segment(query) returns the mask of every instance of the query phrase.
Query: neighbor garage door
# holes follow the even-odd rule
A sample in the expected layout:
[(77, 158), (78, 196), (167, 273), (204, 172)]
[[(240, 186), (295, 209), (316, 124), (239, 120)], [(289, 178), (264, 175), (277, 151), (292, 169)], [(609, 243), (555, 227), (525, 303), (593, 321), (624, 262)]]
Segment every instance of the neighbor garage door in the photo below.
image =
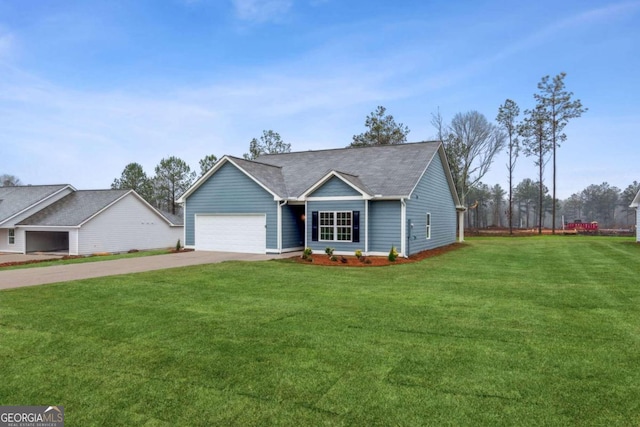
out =
[(195, 222), (195, 246), (196, 250), (202, 250), (249, 253), (266, 253), (266, 216), (262, 214), (260, 215), (196, 215)]

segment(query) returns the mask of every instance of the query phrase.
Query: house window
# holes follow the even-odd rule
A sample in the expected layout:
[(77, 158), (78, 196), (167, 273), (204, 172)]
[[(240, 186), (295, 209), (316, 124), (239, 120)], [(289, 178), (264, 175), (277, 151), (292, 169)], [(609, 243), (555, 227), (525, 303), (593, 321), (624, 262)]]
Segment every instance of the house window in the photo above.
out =
[(15, 229), (9, 229), (8, 232), (8, 244), (12, 245), (15, 244)]
[(334, 239), (335, 222), (334, 219), (334, 212), (320, 212), (320, 241), (333, 241)]
[(346, 212), (319, 212), (319, 227), (320, 241), (352, 241), (352, 214), (351, 210)]
[(431, 215), (430, 213), (426, 213), (426, 239), (430, 239), (431, 237)]

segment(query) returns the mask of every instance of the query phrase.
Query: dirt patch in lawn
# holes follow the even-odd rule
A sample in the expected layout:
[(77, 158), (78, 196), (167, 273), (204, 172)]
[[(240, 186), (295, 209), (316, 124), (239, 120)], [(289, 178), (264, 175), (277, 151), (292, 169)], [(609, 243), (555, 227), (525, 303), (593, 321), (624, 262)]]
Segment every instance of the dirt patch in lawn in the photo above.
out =
[(455, 243), (435, 249), (425, 251), (412, 255), (407, 258), (399, 257), (394, 261), (389, 261), (388, 257), (384, 256), (367, 256), (359, 258), (352, 256), (347, 256), (335, 255), (335, 262), (326, 254), (311, 254), (308, 259), (304, 259), (300, 256), (292, 258), (298, 263), (316, 265), (331, 266), (370, 267), (385, 266), (410, 263), (419, 261), (446, 253), (464, 247), (465, 243)]

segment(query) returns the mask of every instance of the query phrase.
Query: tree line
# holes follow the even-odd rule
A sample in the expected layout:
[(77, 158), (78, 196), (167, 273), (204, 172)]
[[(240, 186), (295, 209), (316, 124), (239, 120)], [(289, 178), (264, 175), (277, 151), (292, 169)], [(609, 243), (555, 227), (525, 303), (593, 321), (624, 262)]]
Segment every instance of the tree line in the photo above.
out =
[[(564, 200), (556, 200), (555, 207), (557, 215), (566, 222), (581, 220), (588, 222), (597, 221), (601, 228), (629, 229), (635, 225), (635, 210), (629, 206), (640, 189), (640, 183), (634, 181), (622, 190), (605, 182), (600, 184), (592, 184)], [(539, 183), (527, 177), (514, 187), (513, 198), (513, 220), (517, 228), (532, 229), (537, 228), (541, 217), (543, 227), (550, 228), (553, 216), (554, 200), (547, 187), (543, 185), (543, 200), (541, 205), (538, 197)], [(468, 195), (475, 202), (467, 212), (467, 225), (472, 228), (504, 227), (508, 224), (507, 193), (499, 184), (492, 186), (479, 182)]]
[[(473, 227), (507, 225), (512, 233), (515, 222), (516, 227), (537, 228), (539, 233), (548, 225), (554, 233), (560, 216), (600, 221), (605, 225), (614, 225), (621, 214), (629, 216), (628, 206), (639, 189), (636, 181), (623, 191), (605, 183), (588, 187), (564, 201), (556, 199), (557, 175), (556, 152), (567, 137), (563, 130), (571, 119), (580, 117), (588, 109), (565, 88), (565, 72), (552, 77), (545, 75), (537, 85), (538, 92), (533, 94), (535, 104), (522, 114), (516, 101), (507, 98), (498, 108), (495, 125), (478, 111), (458, 112), (447, 124), (439, 110), (431, 115), (431, 123), (436, 132), (435, 138), (443, 142), (447, 159), (461, 203), (467, 207), (467, 224)], [(177, 214), (180, 208), (174, 201), (194, 183), (198, 175), (182, 159), (173, 156), (160, 160), (152, 177), (148, 177), (139, 163), (129, 163), (110, 187), (116, 189), (133, 189), (157, 208)], [(365, 118), (365, 131), (352, 137), (349, 148), (406, 143), (410, 129), (403, 124), (396, 122), (383, 106), (379, 106)], [(285, 143), (277, 132), (265, 129), (261, 136), (249, 141), (249, 151), (242, 156), (248, 160), (254, 160), (264, 154), (291, 152), (291, 144)], [(481, 181), (490, 169), (497, 154), (504, 150), (508, 153), (507, 170), (508, 188), (504, 189), (498, 184), (490, 187)], [(515, 186), (513, 178), (520, 153), (532, 160), (538, 171), (536, 179), (526, 179)], [(199, 161), (200, 176), (204, 175), (217, 161), (216, 155), (210, 154)], [(551, 195), (545, 183), (546, 166), (552, 161)], [(0, 184), (19, 181), (16, 177), (5, 175)]]
[[(205, 174), (214, 166), (218, 159), (214, 154), (209, 154), (199, 160), (199, 174), (194, 170), (183, 160), (174, 156), (162, 159), (154, 169), (155, 175), (150, 177), (145, 173), (142, 166), (136, 162), (126, 165), (120, 177), (115, 179), (111, 185), (111, 189), (133, 189), (147, 201), (158, 209), (178, 215), (181, 211), (181, 206), (175, 202), (197, 179)], [(291, 152), (291, 145), (284, 142), (279, 134), (271, 130), (265, 130), (260, 138), (253, 138), (249, 144), (249, 152), (242, 156), (248, 160), (253, 160), (264, 154)]]

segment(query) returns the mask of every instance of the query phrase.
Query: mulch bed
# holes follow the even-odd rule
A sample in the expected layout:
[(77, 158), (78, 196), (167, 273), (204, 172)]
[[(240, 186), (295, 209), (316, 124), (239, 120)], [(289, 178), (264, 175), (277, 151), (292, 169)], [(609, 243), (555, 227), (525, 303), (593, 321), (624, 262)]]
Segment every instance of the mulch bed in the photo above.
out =
[(81, 258), (81, 256), (64, 256), (60, 258), (37, 259), (23, 261), (5, 262), (0, 262), (0, 268), (5, 267), (9, 267), (21, 265), (32, 264), (60, 260), (64, 260), (77, 258)]
[(455, 243), (442, 247), (425, 251), (412, 255), (407, 258), (399, 257), (394, 261), (389, 261), (387, 256), (367, 256), (359, 259), (354, 256), (336, 256), (337, 260), (333, 261), (325, 254), (313, 254), (309, 257), (312, 261), (303, 259), (299, 256), (293, 258), (297, 263), (316, 265), (330, 266), (369, 267), (375, 267), (411, 263), (440, 255), (464, 247), (465, 243)]

